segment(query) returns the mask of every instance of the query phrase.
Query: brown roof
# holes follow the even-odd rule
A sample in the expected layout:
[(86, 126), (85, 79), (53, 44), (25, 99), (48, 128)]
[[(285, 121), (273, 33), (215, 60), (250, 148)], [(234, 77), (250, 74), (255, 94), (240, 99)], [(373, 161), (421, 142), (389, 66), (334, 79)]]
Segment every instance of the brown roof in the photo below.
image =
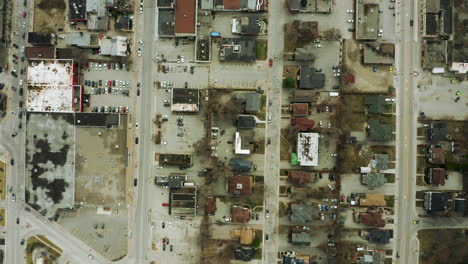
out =
[(373, 227), (383, 227), (385, 226), (385, 222), (382, 218), (382, 216), (381, 214), (373, 213), (370, 213), (366, 214), (360, 214), (359, 217), (362, 224)]
[(205, 213), (207, 214), (211, 214), (215, 213), (216, 209), (217, 209), (216, 204), (216, 198), (212, 197), (208, 198), (207, 198), (205, 202)]
[(175, 13), (175, 34), (182, 33), (195, 33), (195, 11), (196, 13), (195, 4), (195, 0), (179, 0), (176, 2)]
[(224, 9), (229, 10), (236, 10), (240, 9), (241, 1), (239, 0), (224, 0)]
[(312, 120), (307, 119), (309, 118), (303, 117), (294, 117), (292, 120), (292, 125), (295, 125), (298, 129), (300, 131), (307, 131), (313, 128), (315, 124), (316, 123)]
[(233, 175), (231, 178), (229, 188), (229, 193), (236, 195), (249, 195), (252, 193), (253, 185), (253, 178), (252, 176), (238, 175)]
[(434, 185), (440, 185), (445, 183), (445, 169), (443, 168), (431, 168), (430, 171), (430, 183)]
[(384, 194), (368, 194), (370, 193), (366, 194), (366, 198), (360, 198), (359, 201), (360, 205), (363, 206), (385, 206), (386, 204), (386, 202), (384, 198)]
[(302, 185), (307, 183), (310, 182), (311, 174), (311, 173), (305, 171), (295, 170), (289, 170), (288, 173), (288, 178), (291, 183), (298, 185)]
[(53, 47), (26, 47), (25, 51), (26, 57), (26, 58), (31, 59), (55, 59), (55, 48)]
[(445, 154), (443, 149), (441, 148), (431, 148), (430, 151), (430, 155), (429, 162), (433, 164), (445, 164)]
[(310, 40), (314, 39), (318, 37), (318, 22), (314, 21), (310, 22), (299, 22), (298, 25), (297, 29), (298, 35), (298, 39), (306, 40)]
[(231, 208), (231, 212), (232, 222), (235, 223), (246, 223), (249, 221), (250, 217), (250, 211), (248, 208), (244, 208), (239, 206), (234, 206)]
[(294, 103), (292, 107), (293, 112), (293, 116), (297, 117), (298, 116), (307, 116), (308, 114), (308, 104), (306, 103)]

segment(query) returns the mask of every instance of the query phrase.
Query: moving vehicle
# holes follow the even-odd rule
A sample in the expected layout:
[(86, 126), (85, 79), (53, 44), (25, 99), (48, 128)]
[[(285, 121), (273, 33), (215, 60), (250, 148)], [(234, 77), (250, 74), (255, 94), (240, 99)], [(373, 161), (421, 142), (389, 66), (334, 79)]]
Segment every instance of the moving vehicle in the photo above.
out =
[(273, 65), (273, 61), (270, 57), (269, 62), (269, 67), (271, 68)]

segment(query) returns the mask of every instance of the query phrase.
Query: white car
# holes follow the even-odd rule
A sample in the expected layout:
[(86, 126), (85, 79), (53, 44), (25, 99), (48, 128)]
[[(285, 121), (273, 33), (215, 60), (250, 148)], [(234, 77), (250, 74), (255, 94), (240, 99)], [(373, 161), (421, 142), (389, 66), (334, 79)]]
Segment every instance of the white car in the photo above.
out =
[(141, 14), (143, 14), (143, 8), (142, 3), (139, 8), (140, 15)]
[(140, 128), (139, 127), (138, 123), (135, 123), (135, 124), (136, 129)]
[(350, 23), (354, 23), (354, 20), (352, 19), (348, 19), (347, 22)]
[(142, 56), (142, 52), (141, 49), (138, 49), (137, 54), (140, 58)]
[(94, 257), (93, 256), (89, 254), (88, 257), (90, 259), (94, 259)]
[(139, 44), (142, 46), (144, 46), (144, 44), (143, 40), (139, 40)]
[(316, 49), (317, 48), (321, 48), (322, 47), (321, 44), (315, 44)]
[(184, 56), (181, 56), (181, 60), (180, 58), (181, 63), (184, 63)]
[(270, 114), (268, 117), (268, 122), (271, 123), (272, 122), (272, 118)]

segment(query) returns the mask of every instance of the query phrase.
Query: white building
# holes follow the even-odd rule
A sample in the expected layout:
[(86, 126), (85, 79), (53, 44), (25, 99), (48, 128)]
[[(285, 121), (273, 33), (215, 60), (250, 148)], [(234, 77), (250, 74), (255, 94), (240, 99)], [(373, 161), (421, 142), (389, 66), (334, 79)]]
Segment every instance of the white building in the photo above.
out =
[(301, 166), (318, 166), (318, 144), (319, 134), (317, 133), (303, 132), (305, 133), (298, 133), (297, 148), (298, 159)]
[(101, 55), (116, 56), (127, 56), (127, 37), (119, 36), (112, 37), (108, 36), (101, 38), (99, 42)]

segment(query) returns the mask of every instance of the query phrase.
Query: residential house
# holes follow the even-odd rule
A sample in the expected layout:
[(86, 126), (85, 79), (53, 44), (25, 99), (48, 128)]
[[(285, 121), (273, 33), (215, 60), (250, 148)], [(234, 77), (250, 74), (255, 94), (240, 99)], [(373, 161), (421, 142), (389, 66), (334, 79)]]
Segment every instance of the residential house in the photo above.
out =
[(231, 208), (231, 212), (232, 222), (235, 223), (247, 223), (250, 219), (250, 209), (241, 207), (242, 206), (232, 206)]
[(429, 214), (436, 213), (441, 213), (446, 211), (447, 209), (447, 205), (449, 197), (450, 199), (450, 194), (446, 192), (433, 192), (429, 191), (431, 192), (425, 192), (424, 208)]
[(241, 195), (243, 196), (252, 194), (253, 188), (253, 178), (252, 176), (240, 175), (233, 175), (230, 180), (229, 189), (229, 193), (235, 195)]
[(245, 160), (238, 158), (234, 158), (229, 161), (229, 165), (231, 168), (231, 169), (235, 171), (246, 172), (250, 171), (253, 165), (253, 162), (251, 161)]
[(290, 221), (295, 224), (304, 224), (312, 221), (314, 211), (311, 205), (293, 203), (290, 207), (291, 209)]

